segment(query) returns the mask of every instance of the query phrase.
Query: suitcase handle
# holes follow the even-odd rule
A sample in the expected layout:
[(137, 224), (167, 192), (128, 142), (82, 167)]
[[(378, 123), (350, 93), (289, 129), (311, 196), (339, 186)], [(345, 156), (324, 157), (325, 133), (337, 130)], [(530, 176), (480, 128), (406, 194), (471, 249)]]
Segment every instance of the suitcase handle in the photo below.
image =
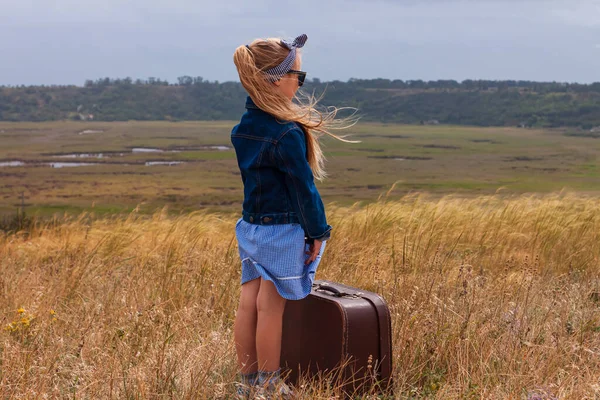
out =
[(335, 297), (342, 297), (349, 294), (339, 291), (337, 288), (330, 286), (326, 284), (317, 284), (319, 285), (315, 285), (315, 290), (320, 290), (327, 291), (334, 294)]
[(361, 292), (358, 292), (354, 294), (346, 293), (348, 292), (341, 291), (335, 287), (329, 285), (325, 283), (320, 283), (322, 284), (315, 284), (313, 285), (315, 290), (319, 290), (326, 291), (332, 293), (334, 297), (344, 297), (357, 298), (361, 298), (362, 294)]

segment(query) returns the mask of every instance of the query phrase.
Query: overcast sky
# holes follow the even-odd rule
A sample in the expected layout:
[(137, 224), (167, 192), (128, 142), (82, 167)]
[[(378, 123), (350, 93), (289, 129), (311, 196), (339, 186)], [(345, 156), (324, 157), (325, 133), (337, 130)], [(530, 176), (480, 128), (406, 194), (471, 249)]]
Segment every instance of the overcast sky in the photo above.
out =
[(600, 0), (278, 0), (16, 0), (0, 0), (0, 84), (83, 84), (85, 80), (103, 77), (162, 78), (172, 82), (182, 75), (201, 76), (212, 81), (239, 80), (231, 57), (235, 48), (259, 37), (293, 37), (305, 32), (309, 39), (303, 51), (303, 69), (322, 80), (358, 78), (421, 79), (514, 79), (589, 83), (600, 80)]

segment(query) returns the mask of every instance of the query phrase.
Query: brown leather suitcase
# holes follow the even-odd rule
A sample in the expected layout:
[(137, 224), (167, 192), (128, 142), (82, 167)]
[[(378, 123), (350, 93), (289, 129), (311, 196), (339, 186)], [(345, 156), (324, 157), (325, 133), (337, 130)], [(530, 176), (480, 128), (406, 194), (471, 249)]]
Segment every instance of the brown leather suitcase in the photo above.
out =
[(287, 381), (296, 386), (301, 378), (323, 378), (335, 381), (334, 385), (347, 395), (358, 395), (368, 393), (380, 393), (391, 394), (392, 353), (391, 322), (389, 310), (384, 300), (378, 294), (327, 281), (315, 281), (311, 293), (305, 299), (287, 302), (283, 318), (281, 361), (282, 372), (287, 373)]

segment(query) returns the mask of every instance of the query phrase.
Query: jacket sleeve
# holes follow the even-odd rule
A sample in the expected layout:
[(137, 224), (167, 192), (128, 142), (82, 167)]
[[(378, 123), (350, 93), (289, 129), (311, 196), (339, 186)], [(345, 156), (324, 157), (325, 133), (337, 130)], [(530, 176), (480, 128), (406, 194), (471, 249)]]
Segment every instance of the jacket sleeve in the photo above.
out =
[(300, 220), (306, 235), (309, 239), (328, 240), (330, 236), (331, 226), (327, 224), (323, 202), (314, 182), (314, 177), (306, 156), (306, 146), (304, 132), (298, 128), (292, 128), (281, 137), (275, 146), (275, 156), (277, 168), (285, 174), (285, 184), (290, 195), (293, 207)]

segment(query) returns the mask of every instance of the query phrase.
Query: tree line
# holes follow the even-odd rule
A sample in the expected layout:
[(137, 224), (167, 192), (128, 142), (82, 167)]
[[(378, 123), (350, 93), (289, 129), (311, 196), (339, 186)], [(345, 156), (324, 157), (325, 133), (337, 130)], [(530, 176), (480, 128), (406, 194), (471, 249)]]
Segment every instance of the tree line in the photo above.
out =
[[(433, 123), (492, 126), (558, 127), (565, 126), (589, 129), (600, 125), (600, 82), (589, 84), (523, 81), (465, 80), (461, 82), (450, 80), (425, 81), (421, 80), (359, 79), (324, 82), (316, 78), (306, 81), (303, 91), (319, 96), (324, 94), (320, 104), (358, 108), (363, 120), (393, 123)], [(83, 85), (0, 86), (0, 121), (46, 121), (66, 119), (112, 121), (135, 120), (237, 120), (244, 109), (245, 91), (239, 82), (222, 82), (205, 80), (201, 77), (181, 76), (173, 83), (157, 78), (142, 80), (104, 78), (86, 81)]]

